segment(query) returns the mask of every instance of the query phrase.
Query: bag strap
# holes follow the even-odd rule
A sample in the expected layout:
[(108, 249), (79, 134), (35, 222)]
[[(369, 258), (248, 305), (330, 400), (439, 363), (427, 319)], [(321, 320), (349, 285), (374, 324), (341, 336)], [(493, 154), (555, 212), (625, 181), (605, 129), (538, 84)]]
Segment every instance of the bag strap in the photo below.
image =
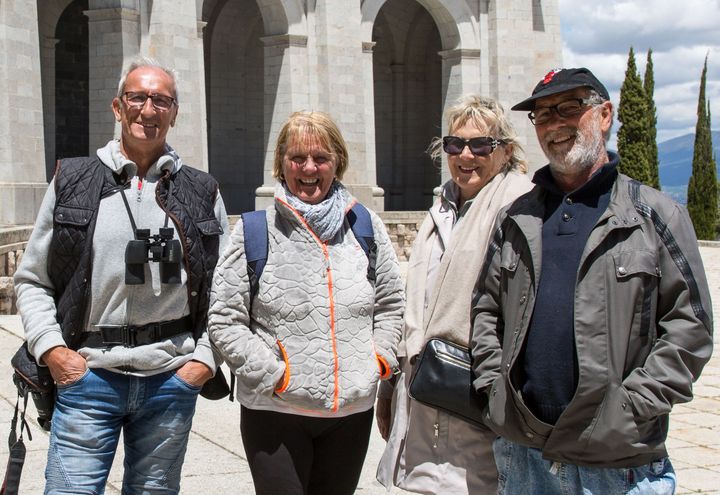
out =
[(243, 222), (244, 245), (247, 264), (247, 268), (250, 285), (250, 302), (258, 292), (259, 280), (267, 260), (268, 252), (268, 229), (265, 209), (240, 214)]
[[(32, 436), (25, 415), (27, 407), (29, 391), (27, 391), (23, 394), (18, 393), (14, 414), (12, 421), (8, 440), (9, 452), (8, 462), (3, 483), (0, 489), (0, 495), (17, 495), (22, 471), (26, 455), (26, 449), (23, 439), (23, 430), (27, 431), (28, 439), (32, 441)], [(19, 408), (21, 394), (23, 398), (23, 407), (21, 413)], [(20, 434), (18, 438), (17, 434), (17, 427), (18, 419), (20, 422)]]
[(374, 284), (376, 279), (376, 271), (377, 247), (374, 236), (374, 231), (372, 223), (372, 219), (368, 210), (364, 205), (356, 202), (346, 216), (355, 237), (368, 259), (367, 279)]
[[(265, 210), (259, 210), (255, 211), (247, 212), (241, 214), (243, 225), (244, 245), (247, 264), (247, 269), (250, 287), (250, 305), (258, 290), (259, 284), (259, 280), (267, 260), (268, 246), (268, 230)], [(235, 380), (235, 374), (230, 372), (230, 391), (229, 400), (234, 402)]]
[[(268, 253), (268, 229), (265, 209), (251, 212), (242, 213), (245, 252), (248, 268), (251, 301), (258, 292), (259, 281), (267, 261)], [(377, 250), (371, 216), (368, 209), (360, 203), (355, 203), (351, 209), (347, 212), (346, 217), (355, 237), (369, 261), (367, 279), (374, 283), (376, 279), (376, 268)]]

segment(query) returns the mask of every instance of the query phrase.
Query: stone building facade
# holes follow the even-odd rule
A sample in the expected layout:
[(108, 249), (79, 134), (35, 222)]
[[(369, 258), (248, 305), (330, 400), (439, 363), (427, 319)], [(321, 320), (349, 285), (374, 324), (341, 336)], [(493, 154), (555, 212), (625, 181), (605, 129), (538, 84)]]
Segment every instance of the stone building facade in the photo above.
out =
[[(148, 55), (176, 68), (180, 75), (178, 120), (168, 139), (187, 163), (210, 172), (218, 178), (229, 212), (236, 213), (269, 204), (273, 189), (272, 154), (278, 130), (291, 111), (309, 109), (328, 111), (339, 124), (350, 149), (350, 166), (343, 181), (362, 202), (378, 210), (407, 211), (426, 209), (431, 203), (433, 190), (446, 176), (442, 164), (434, 164), (424, 152), (432, 137), (444, 134), (443, 110), (464, 93), (475, 92), (497, 98), (507, 107), (525, 97), (544, 72), (560, 65), (561, 43), (557, 0), (1, 0), (0, 9), (0, 224), (32, 224), (57, 158), (90, 154), (120, 132), (109, 109), (123, 65), (138, 54)], [(522, 138), (532, 167), (544, 162), (529, 121), (521, 113), (512, 117)]]

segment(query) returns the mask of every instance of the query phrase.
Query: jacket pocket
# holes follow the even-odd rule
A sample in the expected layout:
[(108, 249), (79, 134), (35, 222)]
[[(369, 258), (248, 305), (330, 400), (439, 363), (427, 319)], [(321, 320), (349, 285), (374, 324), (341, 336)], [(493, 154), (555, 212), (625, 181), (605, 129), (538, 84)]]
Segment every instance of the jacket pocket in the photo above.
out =
[(520, 258), (520, 253), (512, 249), (504, 249), (501, 254), (500, 268), (503, 272), (507, 272), (511, 274), (515, 273), (518, 267)]
[(62, 226), (60, 229), (55, 228), (53, 233), (50, 252), (60, 256), (65, 256), (80, 257), (82, 254), (81, 250), (81, 245), (78, 241), (78, 234), (87, 231), (90, 222), (94, 214), (93, 210), (85, 208), (62, 205), (56, 205), (54, 212), (54, 222), (55, 226)]
[(86, 208), (62, 205), (57, 205), (54, 212), (54, 221), (59, 224), (66, 225), (70, 225), (78, 227), (84, 227), (88, 225), (93, 215), (93, 210)]
[[(638, 429), (633, 410), (632, 403), (627, 391), (622, 385), (612, 384), (608, 388), (602, 402), (598, 408), (596, 414), (587, 431), (586, 452), (592, 457), (598, 456), (607, 457), (607, 452), (612, 452), (614, 458), (620, 459), (635, 454), (636, 450), (632, 446), (637, 444), (639, 437)], [(629, 452), (621, 452), (625, 447)]]
[(274, 393), (275, 397), (291, 408), (313, 411), (328, 409), (328, 403), (332, 398), (328, 399), (328, 384), (332, 383), (332, 369), (328, 367), (326, 363), (321, 363), (315, 360), (315, 356), (306, 349), (300, 349), (294, 346), (286, 340), (287, 347), (278, 339), (276, 343), (278, 352), (285, 365), (285, 371), (282, 377), (275, 386)]
[(223, 230), (221, 224), (217, 218), (213, 217), (210, 217), (205, 219), (199, 220), (196, 223), (198, 229), (203, 236), (218, 236), (222, 234)]
[(520, 410), (525, 408), (520, 397), (516, 395), (509, 383), (507, 375), (501, 374), (492, 384), (488, 393), (488, 406), (486, 420), (486, 425), (499, 435), (513, 442), (538, 448), (542, 448), (547, 437), (547, 432), (539, 432), (531, 428)]
[(657, 309), (657, 290), (661, 273), (656, 252), (648, 250), (638, 250), (617, 253), (613, 254), (614, 281), (613, 286), (614, 295), (609, 302), (611, 310), (609, 328), (625, 329), (631, 333), (619, 337), (619, 344), (611, 347), (625, 349), (625, 360), (619, 359), (618, 362), (624, 362), (624, 370), (630, 370), (643, 365), (656, 339), (655, 317)]

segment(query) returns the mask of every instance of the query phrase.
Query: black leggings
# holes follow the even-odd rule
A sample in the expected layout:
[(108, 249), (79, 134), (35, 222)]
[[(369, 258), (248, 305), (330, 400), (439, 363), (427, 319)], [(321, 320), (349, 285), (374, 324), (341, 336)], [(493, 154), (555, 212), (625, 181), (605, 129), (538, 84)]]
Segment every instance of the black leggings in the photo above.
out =
[(373, 409), (341, 418), (316, 418), (270, 411), (254, 410), (241, 407), (241, 434), (257, 495), (352, 495), (357, 486), (368, 447), (373, 418)]

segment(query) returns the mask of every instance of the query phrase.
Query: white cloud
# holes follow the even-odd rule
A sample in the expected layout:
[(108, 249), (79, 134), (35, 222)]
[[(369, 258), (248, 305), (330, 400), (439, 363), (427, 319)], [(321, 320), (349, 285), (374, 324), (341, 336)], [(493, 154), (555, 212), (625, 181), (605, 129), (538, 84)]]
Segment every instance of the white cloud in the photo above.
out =
[[(652, 47), (655, 88), (655, 100), (658, 111), (658, 140), (661, 141), (694, 131), (700, 77), (704, 60), (708, 55), (708, 67), (706, 96), (710, 99), (711, 109), (716, 106), (720, 112), (720, 0), (685, 0), (681, 3), (664, 0), (608, 0), (604, 2), (585, 0), (559, 0), (562, 33), (564, 67), (588, 67), (606, 86), (614, 103), (618, 104), (620, 88), (624, 79), (629, 48), (634, 47), (639, 73), (644, 75), (647, 50)], [(715, 116), (713, 122), (719, 122)]]

